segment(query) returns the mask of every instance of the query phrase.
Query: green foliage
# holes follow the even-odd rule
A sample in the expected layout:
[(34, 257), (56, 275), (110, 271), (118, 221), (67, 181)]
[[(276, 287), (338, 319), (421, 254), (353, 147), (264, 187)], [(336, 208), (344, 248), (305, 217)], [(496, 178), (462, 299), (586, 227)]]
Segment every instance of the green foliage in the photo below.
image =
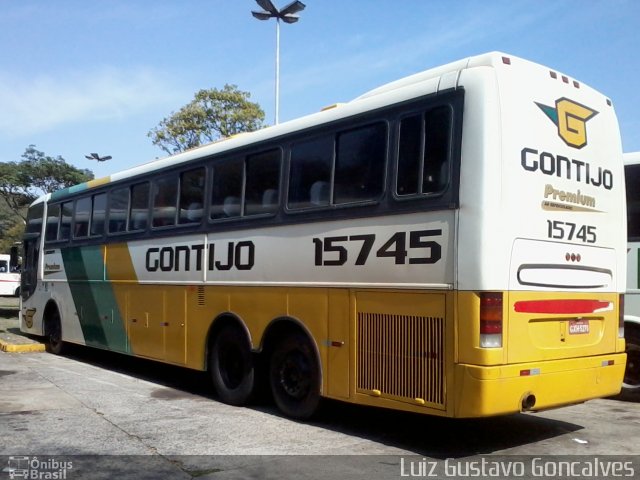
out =
[(262, 127), (265, 115), (259, 104), (249, 101), (250, 93), (238, 90), (238, 86), (226, 84), (222, 90), (215, 89), (203, 90), (198, 91), (192, 101), (163, 120), (147, 134), (151, 138), (153, 143), (169, 154), (176, 153), (243, 132), (253, 131)]
[(26, 220), (26, 206), (42, 194), (48, 193), (93, 179), (93, 173), (89, 170), (82, 170), (66, 163), (62, 156), (51, 157), (36, 149), (34, 145), (30, 145), (25, 151), (20, 162), (12, 162), (0, 163), (0, 196), (13, 214)]
[(20, 242), (24, 231), (24, 223), (20, 220), (10, 225), (6, 230), (4, 226), (0, 226), (0, 253), (8, 254), (11, 248), (16, 242)]

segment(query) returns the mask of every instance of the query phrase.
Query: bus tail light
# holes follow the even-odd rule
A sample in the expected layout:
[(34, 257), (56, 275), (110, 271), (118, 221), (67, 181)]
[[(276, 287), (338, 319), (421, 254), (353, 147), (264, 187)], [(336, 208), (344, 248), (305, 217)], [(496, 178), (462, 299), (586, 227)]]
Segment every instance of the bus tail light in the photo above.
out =
[(487, 348), (496, 348), (502, 346), (503, 316), (503, 297), (502, 293), (496, 292), (484, 292), (480, 294), (480, 347)]
[(624, 295), (620, 293), (619, 297), (618, 310), (619, 308), (618, 329), (618, 337), (620, 338), (624, 338)]

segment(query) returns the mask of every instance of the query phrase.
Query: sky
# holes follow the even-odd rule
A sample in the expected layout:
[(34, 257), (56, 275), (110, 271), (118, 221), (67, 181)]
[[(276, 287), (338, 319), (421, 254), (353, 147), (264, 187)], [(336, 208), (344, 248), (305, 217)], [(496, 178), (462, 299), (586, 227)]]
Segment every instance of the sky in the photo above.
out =
[[(188, 103), (198, 90), (235, 84), (263, 107), (268, 124), (274, 120), (275, 22), (254, 20), (249, 11), (259, 9), (254, 0), (0, 0), (0, 162), (19, 161), (29, 145), (101, 177), (166, 155), (146, 134), (166, 117)], [(281, 24), (281, 122), (319, 111), (323, 107), (354, 98), (384, 83), (465, 57), (496, 50), (540, 63), (593, 87), (611, 98), (618, 115), (624, 151), (640, 151), (640, 0), (305, 0), (306, 7), (297, 24)], [(93, 152), (114, 157), (110, 161), (97, 163), (84, 158)], [(280, 9), (290, 0), (273, 0)]]

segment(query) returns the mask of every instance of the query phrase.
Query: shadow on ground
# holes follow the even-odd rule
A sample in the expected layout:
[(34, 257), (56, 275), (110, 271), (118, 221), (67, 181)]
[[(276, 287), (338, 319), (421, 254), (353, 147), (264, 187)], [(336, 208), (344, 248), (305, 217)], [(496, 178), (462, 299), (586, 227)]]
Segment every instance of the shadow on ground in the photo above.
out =
[[(487, 454), (545, 440), (580, 430), (582, 426), (530, 414), (522, 414), (480, 419), (449, 419), (361, 406), (326, 400), (319, 414), (309, 423), (314, 426), (373, 441), (433, 458), (456, 458), (479, 454)], [(114, 371), (155, 383), (175, 390), (158, 389), (152, 393), (152, 397), (171, 400), (190, 395), (197, 395), (215, 402), (216, 398), (207, 373), (190, 370), (143, 359), (79, 346), (68, 346), (64, 356), (71, 359)], [(267, 414), (281, 416), (266, 394), (257, 403), (249, 407)]]
[(0, 319), (7, 320), (13, 320), (15, 319), (17, 324), (18, 311), (18, 308), (6, 307), (4, 307), (0, 306)]

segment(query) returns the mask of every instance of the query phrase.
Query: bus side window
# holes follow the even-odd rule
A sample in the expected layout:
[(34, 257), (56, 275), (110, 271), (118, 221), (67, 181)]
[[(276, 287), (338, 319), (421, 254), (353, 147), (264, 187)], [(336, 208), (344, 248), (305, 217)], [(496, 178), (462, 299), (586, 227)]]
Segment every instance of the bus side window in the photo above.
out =
[(51, 205), (51, 203), (48, 207), (47, 216), (45, 232), (45, 241), (53, 241), (57, 240), (58, 236), (58, 231), (60, 219), (60, 204)]
[(180, 196), (179, 207), (180, 211), (179, 220), (179, 224), (187, 224), (200, 223), (203, 216), (205, 173), (204, 166), (181, 173), (180, 178)]
[(172, 226), (176, 224), (178, 185), (178, 176), (171, 175), (157, 179), (154, 183), (152, 226), (157, 227)]
[(35, 233), (40, 234), (42, 229), (42, 225), (44, 209), (44, 203), (40, 203), (28, 209), (25, 230), (26, 233)]
[(220, 219), (238, 217), (242, 215), (241, 204), (244, 170), (244, 162), (241, 158), (229, 161), (225, 161), (215, 164), (213, 170), (213, 184), (211, 200), (210, 219)]
[(138, 231), (147, 229), (149, 204), (149, 183), (145, 182), (131, 186), (131, 196), (128, 231)]
[(109, 204), (109, 209), (108, 230), (110, 234), (122, 232), (126, 231), (127, 223), (127, 216), (129, 208), (129, 188), (127, 187), (115, 190), (110, 193)]
[(289, 187), (287, 205), (288, 209), (299, 209), (317, 206), (328, 206), (330, 202), (330, 186), (333, 163), (334, 144), (333, 136), (326, 136), (312, 140), (301, 142), (293, 145), (291, 151), (291, 161)]
[(73, 202), (64, 202), (61, 207), (61, 214), (60, 227), (58, 233), (58, 240), (67, 240), (70, 238), (71, 226), (71, 221), (73, 210)]
[(273, 213), (277, 210), (278, 204), (278, 196), (280, 173), (280, 150), (272, 150), (270, 151), (261, 153), (247, 157), (246, 162), (245, 201), (245, 215), (253, 215), (267, 213)]
[(91, 197), (85, 197), (77, 200), (75, 205), (74, 214), (74, 231), (73, 238), (84, 238), (88, 236), (89, 232), (89, 222), (91, 210)]
[(442, 106), (427, 111), (424, 115), (413, 115), (402, 119), (400, 123), (400, 134), (398, 156), (396, 187), (396, 194), (400, 196), (423, 194), (435, 194), (442, 193), (447, 187), (449, 180), (449, 155), (451, 139), (452, 115), (450, 107)]
[(338, 134), (337, 139), (334, 187), (334, 204), (350, 203), (364, 201), (376, 200), (382, 195), (383, 189), (387, 143), (387, 132), (386, 123), (381, 122)]
[(398, 156), (396, 191), (397, 195), (413, 195), (418, 193), (418, 180), (420, 177), (421, 159), (421, 152), (423, 148), (422, 121), (422, 115), (414, 115), (403, 119), (400, 123), (400, 138)]
[(445, 190), (449, 181), (449, 155), (451, 139), (452, 117), (451, 107), (443, 106), (428, 111), (425, 115), (425, 146), (423, 180), (422, 193), (426, 194), (433, 193), (439, 193)]
[(93, 196), (93, 201), (91, 219), (90, 230), (91, 236), (99, 236), (104, 234), (105, 223), (106, 203), (106, 193), (102, 193)]

